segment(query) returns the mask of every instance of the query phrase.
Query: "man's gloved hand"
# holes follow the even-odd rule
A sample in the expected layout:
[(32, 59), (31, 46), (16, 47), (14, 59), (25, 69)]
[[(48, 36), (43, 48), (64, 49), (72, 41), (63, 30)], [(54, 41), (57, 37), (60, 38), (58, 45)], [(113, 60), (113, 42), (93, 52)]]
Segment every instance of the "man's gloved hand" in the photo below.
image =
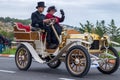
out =
[(62, 16), (64, 16), (64, 12), (63, 9), (60, 9), (60, 12)]

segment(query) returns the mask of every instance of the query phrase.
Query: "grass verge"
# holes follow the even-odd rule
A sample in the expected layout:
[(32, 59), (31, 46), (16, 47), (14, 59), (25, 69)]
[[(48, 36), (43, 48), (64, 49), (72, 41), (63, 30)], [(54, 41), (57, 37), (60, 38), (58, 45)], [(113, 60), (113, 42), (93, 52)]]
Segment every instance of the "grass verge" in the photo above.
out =
[(16, 51), (16, 49), (15, 48), (11, 49), (8, 48), (1, 53), (3, 54), (10, 54), (14, 55)]

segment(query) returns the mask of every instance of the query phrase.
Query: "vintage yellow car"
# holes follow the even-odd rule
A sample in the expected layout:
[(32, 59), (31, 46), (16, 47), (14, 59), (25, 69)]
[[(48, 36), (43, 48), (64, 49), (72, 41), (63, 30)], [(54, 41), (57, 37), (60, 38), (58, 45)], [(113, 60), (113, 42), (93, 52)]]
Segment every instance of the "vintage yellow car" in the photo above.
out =
[(65, 62), (66, 66), (67, 69), (70, 74), (77, 77), (81, 77), (85, 76), (88, 72), (90, 68), (90, 67), (94, 67), (98, 68), (99, 71), (105, 74), (109, 74), (113, 73), (118, 69), (119, 65), (119, 59), (118, 52), (109, 44), (114, 44), (119, 45), (118, 43), (111, 41), (110, 42), (109, 36), (105, 35), (102, 37), (101, 37), (96, 34), (92, 34), (85, 32), (87, 33), (82, 34), (77, 31), (73, 30), (69, 30), (63, 29), (62, 34), (59, 36), (57, 35), (56, 30), (55, 30), (53, 25), (54, 23), (52, 20), (50, 24), (59, 42), (59, 46), (55, 49), (47, 49), (46, 42), (46, 37), (43, 41), (43, 30), (39, 29), (38, 29), (35, 31), (31, 31), (32, 26), (25, 26), (19, 23), (15, 23), (14, 30), (14, 39), (19, 43), (15, 56), (15, 60), (17, 67), (21, 70), (28, 70), (31, 64), (32, 60), (32, 58), (36, 61), (40, 63), (47, 64), (49, 67), (54, 69), (60, 66), (61, 62)]

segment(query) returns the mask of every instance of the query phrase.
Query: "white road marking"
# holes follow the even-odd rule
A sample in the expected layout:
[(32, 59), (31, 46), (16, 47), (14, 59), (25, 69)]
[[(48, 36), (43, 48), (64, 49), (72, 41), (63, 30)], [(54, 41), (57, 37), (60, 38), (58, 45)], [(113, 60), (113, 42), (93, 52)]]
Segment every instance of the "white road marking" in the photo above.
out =
[(75, 79), (63, 78), (58, 78), (61, 80), (75, 80)]
[(17, 72), (13, 71), (5, 70), (0, 70), (0, 72), (8, 73), (12, 73), (13, 74)]
[(11, 55), (8, 57), (10, 57), (14, 58), (15, 56), (16, 55)]

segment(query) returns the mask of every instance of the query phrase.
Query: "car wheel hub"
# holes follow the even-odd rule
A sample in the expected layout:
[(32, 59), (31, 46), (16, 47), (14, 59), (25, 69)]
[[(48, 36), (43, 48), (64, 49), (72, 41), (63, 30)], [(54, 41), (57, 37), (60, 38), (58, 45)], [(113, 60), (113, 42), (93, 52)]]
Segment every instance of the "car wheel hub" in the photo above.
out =
[(77, 57), (75, 60), (75, 64), (79, 64), (80, 62), (80, 61)]

